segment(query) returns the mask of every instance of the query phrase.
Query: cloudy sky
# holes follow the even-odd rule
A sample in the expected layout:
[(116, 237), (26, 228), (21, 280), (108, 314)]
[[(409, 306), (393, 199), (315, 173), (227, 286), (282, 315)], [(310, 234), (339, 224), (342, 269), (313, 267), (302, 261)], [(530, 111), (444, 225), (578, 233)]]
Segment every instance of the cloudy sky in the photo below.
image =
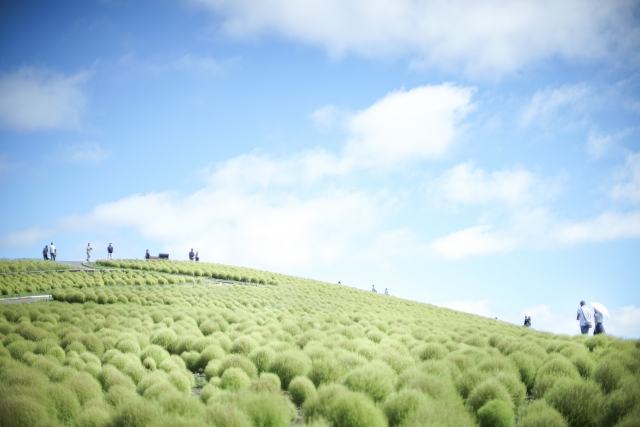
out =
[(535, 328), (574, 335), (579, 329), (574, 317), (580, 300), (601, 302), (611, 309), (604, 327), (617, 336), (640, 337), (640, 5), (634, 0), (419, 1), (415, 0), (113, 0), (49, 1), (11, 0), (0, 4), (0, 258), (40, 257), (43, 245), (55, 242), (60, 260), (81, 260), (88, 241), (94, 248), (94, 258), (105, 258), (108, 243), (114, 243), (116, 258), (141, 258), (146, 250), (170, 253), (171, 259), (186, 259), (190, 247), (199, 251), (203, 261), (238, 265), (336, 282), (363, 289), (388, 287), (394, 296), (451, 307), (517, 323), (530, 311)]

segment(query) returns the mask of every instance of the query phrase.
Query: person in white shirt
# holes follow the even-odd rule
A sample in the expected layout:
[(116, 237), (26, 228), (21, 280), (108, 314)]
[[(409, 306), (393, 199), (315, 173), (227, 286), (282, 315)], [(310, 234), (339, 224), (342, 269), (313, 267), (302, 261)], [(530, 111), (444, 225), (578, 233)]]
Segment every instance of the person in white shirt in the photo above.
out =
[(594, 307), (594, 318), (595, 324), (594, 335), (600, 334), (606, 332), (603, 326), (603, 314)]
[(577, 311), (577, 318), (580, 322), (581, 334), (587, 334), (592, 326), (592, 313), (586, 305), (585, 301), (580, 301), (580, 307)]
[(56, 248), (53, 243), (54, 242), (51, 242), (49, 252), (51, 260), (51, 261), (55, 261), (56, 259)]
[(87, 260), (85, 261), (89, 262), (90, 261), (91, 251), (92, 249), (89, 242), (86, 249), (87, 256)]

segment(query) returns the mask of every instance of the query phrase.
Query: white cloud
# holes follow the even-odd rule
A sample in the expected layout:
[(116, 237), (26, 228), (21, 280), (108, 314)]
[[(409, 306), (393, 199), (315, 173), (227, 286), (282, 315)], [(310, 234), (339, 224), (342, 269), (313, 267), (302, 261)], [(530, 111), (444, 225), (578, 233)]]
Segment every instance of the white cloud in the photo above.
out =
[(625, 200), (634, 203), (640, 203), (640, 152), (628, 154), (624, 168), (618, 173), (618, 176), (620, 183), (615, 185), (611, 193), (612, 197), (617, 200)]
[(436, 86), (426, 86), (393, 92), (371, 106), (353, 115), (346, 124), (350, 137), (344, 156), (347, 164), (362, 167), (377, 167), (387, 169), (394, 168), (408, 163), (441, 157), (449, 148), (459, 134), (461, 122), (472, 110), (471, 98), (474, 89), (466, 87), (458, 87), (448, 83)]
[(606, 212), (594, 218), (582, 221), (568, 222), (562, 224), (553, 232), (556, 242), (572, 244), (587, 242), (595, 242), (608, 241), (629, 238), (640, 238), (640, 211), (626, 212), (628, 213), (612, 212)]
[(80, 124), (80, 120), (86, 101), (82, 86), (88, 78), (88, 73), (82, 72), (69, 76), (61, 75), (48, 70), (29, 67), (24, 67), (14, 73), (0, 77), (0, 126), (7, 128), (19, 130), (32, 131), (67, 128), (77, 128)]
[(369, 57), (412, 55), (417, 64), (447, 68), (459, 65), (468, 72), (499, 73), (513, 72), (528, 64), (555, 57), (571, 59), (605, 59), (616, 57), (622, 61), (634, 56), (638, 46), (638, 28), (633, 19), (633, 2), (626, 0), (599, 2), (595, 0), (568, 0), (561, 2), (547, 0), (499, 1), (495, 0), (465, 1), (374, 0), (313, 0), (302, 2), (267, 0), (258, 3), (248, 0), (187, 0), (191, 3), (205, 6), (222, 19), (221, 28), (228, 35), (235, 37), (251, 37), (266, 33), (275, 33), (301, 42), (324, 47), (334, 58), (351, 52)]
[(489, 173), (480, 168), (474, 168), (472, 163), (468, 162), (457, 165), (446, 172), (432, 184), (432, 188), (436, 193), (452, 202), (462, 204), (482, 204), (498, 202), (513, 206), (520, 206), (534, 202), (541, 198), (543, 193), (547, 195), (556, 193), (558, 189), (553, 189), (548, 186), (543, 189), (540, 179), (534, 174), (520, 167), (489, 172)]
[(546, 124), (550, 121), (556, 120), (561, 113), (565, 113), (572, 117), (581, 112), (587, 107), (587, 99), (590, 92), (589, 87), (584, 84), (569, 86), (565, 86), (555, 89), (542, 90), (535, 93), (531, 101), (522, 109), (519, 120), (522, 126), (528, 126), (534, 124)]
[(84, 144), (67, 148), (68, 155), (67, 156), (68, 160), (73, 163), (92, 164), (99, 164), (107, 160), (111, 157), (111, 153), (105, 150), (97, 143), (86, 143)]
[(479, 255), (510, 252), (518, 246), (520, 240), (515, 236), (511, 236), (507, 233), (499, 233), (491, 232), (491, 225), (483, 225), (463, 229), (452, 233), (444, 237), (435, 240), (430, 247), (432, 253), (446, 259), (457, 260)]
[(324, 128), (330, 128), (334, 126), (340, 119), (342, 112), (336, 107), (332, 105), (327, 105), (318, 109), (312, 113), (311, 117), (314, 122), (316, 126)]

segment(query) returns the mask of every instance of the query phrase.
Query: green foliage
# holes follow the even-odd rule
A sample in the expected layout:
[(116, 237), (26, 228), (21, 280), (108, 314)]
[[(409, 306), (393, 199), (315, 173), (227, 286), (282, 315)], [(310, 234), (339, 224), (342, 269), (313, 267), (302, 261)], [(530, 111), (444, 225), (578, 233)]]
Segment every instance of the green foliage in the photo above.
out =
[(605, 393), (609, 393), (617, 389), (624, 377), (628, 374), (624, 366), (614, 359), (612, 358), (607, 358), (600, 361), (593, 372), (593, 378), (600, 386)]
[(290, 383), (288, 389), (294, 404), (299, 407), (302, 406), (305, 401), (316, 392), (316, 388), (311, 380), (304, 376), (296, 376)]
[(276, 355), (271, 364), (269, 370), (279, 376), (283, 388), (288, 389), (289, 384), (292, 379), (297, 376), (303, 376), (307, 374), (311, 367), (311, 363), (307, 355), (300, 351), (294, 350), (290, 350)]
[(489, 378), (473, 389), (467, 400), (467, 403), (475, 413), (476, 412), (489, 401), (494, 400), (502, 400), (512, 408), (514, 406), (510, 395), (506, 387), (501, 382), (494, 378)]
[(560, 413), (550, 406), (543, 400), (538, 400), (523, 406), (520, 411), (518, 421), (515, 427), (567, 427), (567, 423)]
[(386, 363), (374, 361), (364, 366), (354, 369), (344, 378), (344, 384), (350, 389), (354, 391), (358, 391), (366, 394), (376, 402), (381, 402), (393, 391), (396, 378), (396, 374)]
[(49, 424), (49, 417), (45, 407), (30, 397), (22, 395), (9, 395), (4, 397), (0, 401), (0, 414), (2, 414), (1, 421), (3, 427), (22, 427), (43, 426)]
[(239, 368), (234, 367), (230, 367), (225, 370), (221, 377), (221, 387), (228, 390), (235, 391), (241, 390), (248, 387), (251, 381), (249, 377), (246, 372)]
[(359, 393), (352, 392), (342, 386), (335, 384), (321, 386), (315, 395), (311, 396), (303, 405), (303, 412), (308, 420), (312, 421), (318, 418), (328, 421), (332, 427), (383, 427), (387, 424), (384, 415), (374, 404), (372, 400)]
[(560, 378), (550, 390), (545, 394), (545, 400), (559, 412), (560, 412), (567, 421), (570, 427), (596, 427), (601, 416), (604, 403), (604, 398), (598, 386), (594, 383), (578, 379), (564, 378)]
[(427, 403), (428, 399), (424, 394), (417, 390), (413, 389), (404, 389), (399, 392), (390, 394), (385, 401), (382, 408), (387, 418), (390, 427), (395, 427), (401, 425), (409, 415), (416, 412), (419, 408)]
[[(302, 405), (306, 425), (384, 425), (456, 427), (500, 422), (498, 405), (518, 411), (518, 426), (564, 426), (563, 416), (546, 403), (547, 399), (560, 409), (562, 384), (566, 379), (600, 392), (600, 413), (585, 415), (601, 427), (637, 423), (639, 410), (640, 344), (611, 337), (569, 337), (542, 333), (467, 314), (316, 281), (226, 266), (185, 263), (113, 261), (112, 268), (138, 268), (126, 271), (0, 274), (0, 289), (11, 293), (52, 291), (57, 301), (23, 305), (0, 305), (0, 405), (9, 397), (27, 396), (45, 411), (44, 425), (117, 425), (143, 423), (154, 426), (213, 425), (290, 425), (294, 403)], [(209, 382), (201, 390), (199, 400), (190, 396), (196, 372), (202, 370)], [(252, 283), (219, 285), (212, 279), (215, 268), (220, 276), (237, 276)], [(527, 390), (538, 398), (533, 404), (523, 403)], [(141, 404), (140, 418), (129, 408)], [(319, 392), (332, 389), (337, 398)], [(261, 281), (279, 286), (256, 286)]]
[(514, 424), (514, 413), (510, 405), (502, 400), (498, 399), (496, 400), (491, 400), (481, 407), (477, 412), (477, 416), (481, 427), (512, 427)]

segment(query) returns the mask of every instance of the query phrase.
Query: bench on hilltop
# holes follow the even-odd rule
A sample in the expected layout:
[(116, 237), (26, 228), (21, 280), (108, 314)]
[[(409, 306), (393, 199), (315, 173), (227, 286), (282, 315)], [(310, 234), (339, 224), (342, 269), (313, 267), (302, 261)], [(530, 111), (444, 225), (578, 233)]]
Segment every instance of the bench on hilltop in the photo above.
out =
[(163, 253), (161, 253), (157, 256), (149, 256), (148, 260), (149, 259), (169, 259), (169, 254)]

